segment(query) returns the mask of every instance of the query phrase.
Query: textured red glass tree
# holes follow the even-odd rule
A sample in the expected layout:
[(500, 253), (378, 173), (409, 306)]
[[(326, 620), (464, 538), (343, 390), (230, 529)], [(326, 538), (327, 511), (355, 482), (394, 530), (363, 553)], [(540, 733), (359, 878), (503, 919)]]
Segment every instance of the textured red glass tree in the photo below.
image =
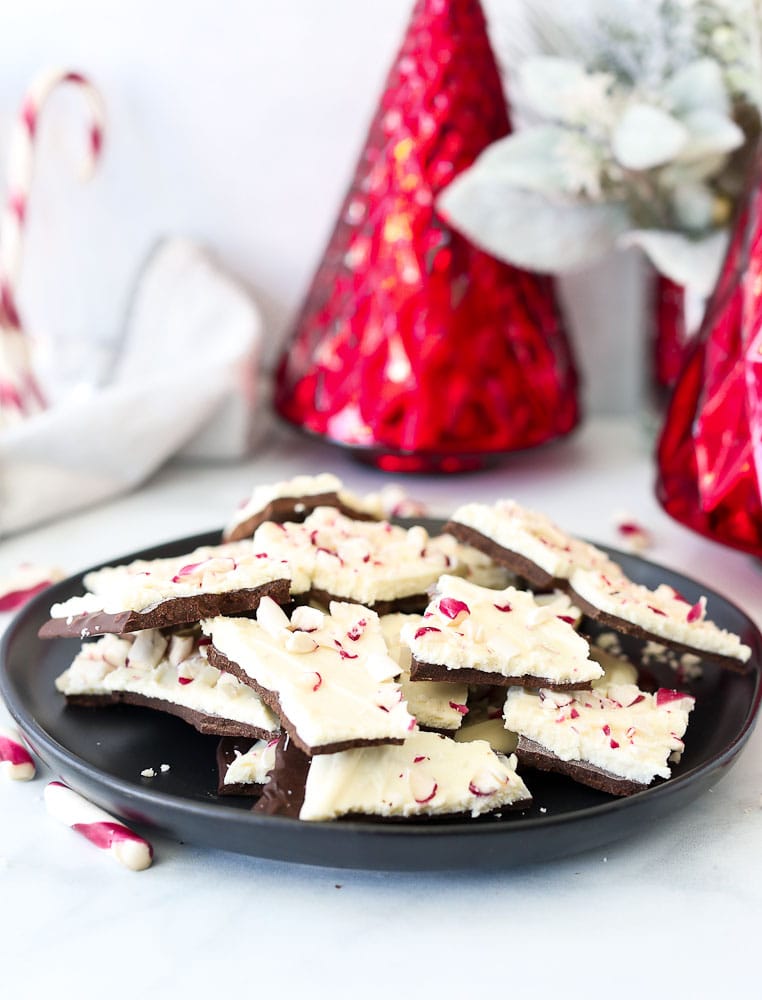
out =
[(279, 366), (275, 402), (280, 415), (307, 430), (355, 449), (358, 456), (397, 471), (453, 471), (478, 466), (496, 454), (538, 444), (570, 431), (578, 420), (576, 373), (558, 312), (551, 280), (496, 261), (452, 230), (436, 212), (437, 194), (489, 144), (511, 131), (504, 97), (479, 0), (420, 0), (389, 77), (340, 215)]
[(668, 513), (687, 526), (725, 544), (762, 556), (762, 155), (757, 155), (751, 191), (737, 220), (720, 278), (708, 306), (703, 326), (676, 387), (659, 444), (657, 496)]

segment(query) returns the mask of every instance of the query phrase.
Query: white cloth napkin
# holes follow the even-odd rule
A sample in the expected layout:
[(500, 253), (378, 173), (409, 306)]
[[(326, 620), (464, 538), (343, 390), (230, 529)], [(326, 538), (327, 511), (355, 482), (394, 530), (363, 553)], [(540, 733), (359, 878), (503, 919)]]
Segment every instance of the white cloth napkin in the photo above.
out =
[(202, 248), (187, 240), (173, 239), (162, 242), (150, 257), (137, 282), (119, 352), (106, 383), (86, 398), (73, 398), (0, 433), (0, 537), (135, 487), (180, 449), (195, 458), (231, 458), (243, 456), (254, 446), (254, 416), (261, 402), (257, 381), (262, 328), (260, 313), (247, 292), (219, 268)]

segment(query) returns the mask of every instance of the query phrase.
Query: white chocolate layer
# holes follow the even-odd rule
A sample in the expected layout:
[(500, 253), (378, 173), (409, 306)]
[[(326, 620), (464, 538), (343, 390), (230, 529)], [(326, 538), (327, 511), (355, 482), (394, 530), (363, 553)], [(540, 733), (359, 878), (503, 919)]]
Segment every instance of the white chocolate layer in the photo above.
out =
[(255, 691), (231, 675), (222, 673), (206, 661), (206, 646), (199, 646), (192, 636), (175, 635), (169, 640), (158, 630), (144, 630), (123, 636), (107, 635), (93, 642), (85, 643), (69, 668), (56, 679), (56, 687), (63, 695), (108, 695), (118, 692), (128, 692), (178, 705), (205, 715), (243, 723), (271, 733), (279, 733), (280, 725), (276, 717), (263, 703)]
[(253, 547), (251, 540), (216, 546), (201, 547), (190, 553), (176, 557), (151, 560), (137, 560), (129, 564), (104, 568), (87, 574), (84, 581), (89, 593), (52, 606), (51, 618), (72, 618), (81, 614), (100, 612), (114, 614), (125, 611), (145, 611), (167, 600), (204, 594), (219, 594), (254, 588), (276, 580), (290, 579), (291, 575), (287, 564)]
[(613, 571), (618, 568), (604, 552), (565, 533), (545, 515), (521, 506), (515, 500), (503, 499), (492, 506), (478, 503), (467, 504), (457, 509), (452, 516), (452, 521), (465, 525), (490, 538), (503, 548), (521, 555), (555, 578), (567, 579), (576, 568), (599, 569), (603, 571)]
[(339, 491), (340, 501), (347, 507), (370, 516), (377, 520), (382, 520), (393, 517), (416, 517), (425, 516), (426, 512), (425, 505), (409, 497), (404, 489), (396, 484), (387, 484), (379, 491), (362, 495), (358, 495), (351, 491), (343, 489)]
[(439, 580), (435, 594), (427, 609), (421, 627), (407, 623), (402, 629), (402, 639), (419, 661), (444, 666), (451, 670), (474, 669), (507, 677), (529, 677), (547, 678), (558, 683), (584, 683), (602, 676), (602, 668), (589, 658), (589, 645), (564, 618), (573, 618), (571, 601), (562, 594), (553, 604), (538, 605), (531, 593), (510, 587), (500, 592), (482, 588), (456, 577), (444, 576)]
[(703, 651), (734, 658), (745, 663), (751, 655), (751, 649), (742, 643), (737, 635), (721, 629), (704, 616), (706, 602), (703, 597), (694, 607), (678, 596), (671, 586), (663, 584), (652, 590), (634, 583), (622, 575), (609, 575), (596, 571), (577, 570), (570, 579), (570, 584), (575, 593), (601, 611), (638, 626), (663, 639), (680, 643)]
[[(264, 598), (254, 620), (219, 617), (202, 623), (203, 630), (211, 637), (215, 647), (237, 665), (259, 685), (277, 696), (282, 712), (304, 744), (312, 748), (348, 741), (404, 739), (416, 722), (408, 712), (400, 687), (394, 679), (400, 670), (388, 655), (377, 614), (357, 605), (332, 602), (329, 616), (311, 609), (297, 608), (291, 621), (272, 600)], [(304, 624), (309, 630), (297, 626)]]
[(287, 523), (283, 525), (263, 524), (255, 531), (254, 544), (274, 557), (286, 560), (293, 570), (293, 593), (300, 593), (312, 587), (353, 602), (367, 605), (425, 593), (441, 574), (457, 568), (457, 547), (454, 539), (443, 536), (433, 540), (421, 526), (405, 529), (386, 522), (354, 521), (330, 507), (321, 507), (312, 512), (302, 524)]
[(648, 785), (657, 777), (668, 778), (671, 773), (667, 761), (682, 752), (684, 745), (682, 740), (694, 702), (693, 697), (662, 689), (654, 695), (640, 691), (636, 685), (604, 681), (594, 684), (592, 691), (566, 692), (541, 691), (533, 694), (520, 688), (510, 688), (506, 699), (504, 713), (506, 728), (535, 741), (564, 761), (580, 761), (592, 764), (617, 776)]
[(255, 742), (250, 749), (244, 753), (236, 752), (235, 758), (229, 766), (224, 777), (223, 784), (256, 784), (263, 785), (267, 783), (274, 764), (278, 739), (262, 740)]
[(400, 746), (359, 748), (313, 758), (308, 774), (300, 818), (306, 820), (328, 820), (352, 813), (385, 816), (406, 816), (469, 813), (473, 816), (529, 799), (529, 792), (516, 771), (516, 757), (506, 758), (497, 756), (484, 741), (461, 744), (435, 733), (415, 732)]
[(308, 497), (337, 492), (341, 489), (341, 481), (332, 474), (325, 473), (314, 476), (300, 474), (291, 479), (256, 486), (250, 497), (232, 516), (224, 531), (224, 536), (229, 537), (237, 527), (260, 513), (271, 503), (279, 499), (292, 499), (297, 500), (302, 497)]
[(416, 718), (419, 725), (438, 730), (455, 731), (460, 727), (468, 711), (466, 707), (469, 687), (461, 683), (422, 681), (410, 681), (411, 651), (401, 640), (401, 628), (406, 623), (417, 628), (423, 621), (422, 616), (416, 615), (393, 614), (384, 616), (380, 620), (384, 637), (390, 655), (400, 667), (400, 685), (409, 710)]

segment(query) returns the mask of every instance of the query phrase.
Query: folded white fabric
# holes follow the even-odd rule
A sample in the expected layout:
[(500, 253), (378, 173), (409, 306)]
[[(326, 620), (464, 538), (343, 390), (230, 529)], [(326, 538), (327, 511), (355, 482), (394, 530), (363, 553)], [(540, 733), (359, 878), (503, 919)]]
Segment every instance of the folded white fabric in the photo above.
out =
[(203, 249), (189, 240), (170, 239), (159, 244), (139, 276), (118, 355), (106, 384), (85, 398), (71, 398), (0, 433), (0, 537), (134, 487), (179, 450), (195, 458), (232, 458), (244, 455), (253, 447), (254, 416), (260, 403), (257, 383), (262, 326), (259, 311), (246, 291), (219, 268)]

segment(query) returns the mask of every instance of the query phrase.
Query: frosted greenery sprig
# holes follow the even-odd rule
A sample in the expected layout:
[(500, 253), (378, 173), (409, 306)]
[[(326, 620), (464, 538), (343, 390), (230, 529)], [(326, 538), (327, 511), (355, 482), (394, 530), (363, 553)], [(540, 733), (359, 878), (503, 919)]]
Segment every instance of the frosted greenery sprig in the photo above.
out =
[(529, 124), (492, 146), (441, 195), (440, 208), (453, 224), (485, 249), (517, 265), (551, 273), (583, 267), (620, 247), (640, 246), (660, 272), (702, 295), (710, 293), (727, 244), (727, 224), (740, 189), (745, 157), (758, 133), (762, 78), (756, 4), (749, 0), (639, 0), (637, 20), (626, 16), (627, 3), (617, 4), (620, 20), (611, 20), (611, 6), (599, 9), (588, 60), (580, 58), (580, 38), (568, 32), (570, 55), (558, 54), (565, 35), (556, 23), (538, 34), (554, 43), (519, 63), (516, 84), (520, 99), (519, 118)]

